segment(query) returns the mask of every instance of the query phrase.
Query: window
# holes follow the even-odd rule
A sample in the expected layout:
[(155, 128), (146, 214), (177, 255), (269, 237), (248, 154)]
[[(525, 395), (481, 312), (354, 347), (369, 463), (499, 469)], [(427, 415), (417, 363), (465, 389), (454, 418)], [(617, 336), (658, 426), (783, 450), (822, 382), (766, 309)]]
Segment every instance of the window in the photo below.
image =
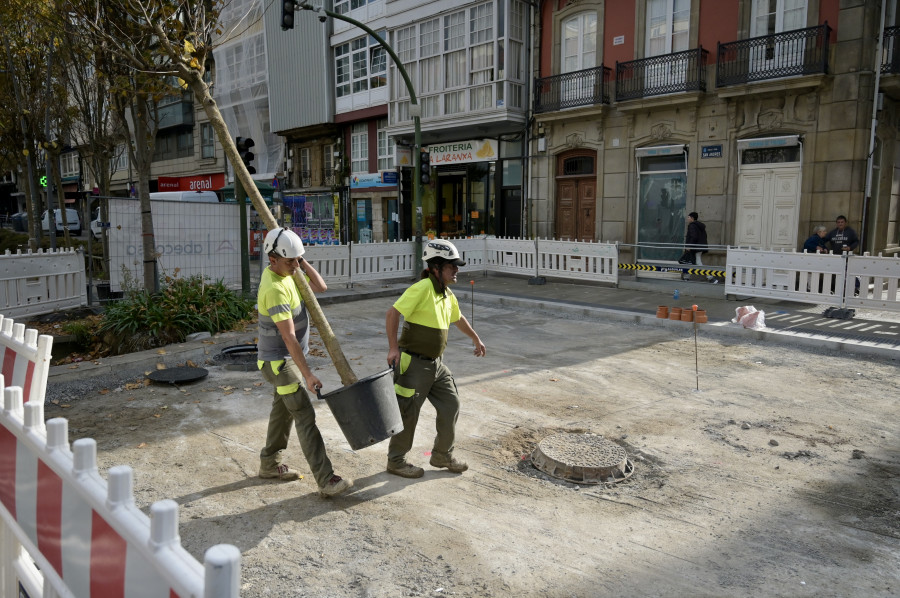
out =
[(355, 123), (351, 130), (351, 174), (368, 173), (368, 123)]
[(301, 187), (311, 187), (311, 173), (310, 152), (310, 148), (301, 148), (299, 153), (300, 155), (300, 183)]
[(111, 159), (110, 169), (112, 173), (128, 169), (129, 158), (127, 149), (124, 144), (118, 144)]
[(444, 17), (444, 51), (449, 52), (461, 49), (465, 47), (465, 15), (464, 10)]
[(336, 68), (335, 72), (336, 82), (336, 93), (337, 97), (342, 97), (350, 94), (350, 83), (351, 79), (350, 66), (350, 47), (349, 43), (339, 45), (335, 49), (335, 54)]
[(352, 87), (353, 93), (364, 91), (368, 88), (368, 55), (366, 38), (364, 37), (351, 41), (352, 55), (352, 74), (353, 82)]
[(433, 19), (419, 24), (419, 32), (420, 56), (424, 58), (437, 55), (440, 51), (441, 45), (441, 38), (440, 19)]
[(378, 121), (377, 128), (378, 162), (378, 171), (394, 169), (394, 153), (395, 147), (394, 140), (388, 134), (386, 130), (388, 125), (388, 119), (382, 119)]
[(474, 7), (469, 10), (470, 28), (470, 44), (473, 45), (493, 41), (493, 8), (492, 4), (488, 3)]
[(194, 154), (194, 142), (192, 129), (185, 131), (162, 132), (157, 135), (155, 142), (154, 154), (152, 160), (153, 162), (192, 157)]
[(80, 174), (79, 163), (79, 156), (78, 152), (68, 152), (60, 155), (60, 175), (62, 178), (75, 177)]
[[(370, 50), (370, 68), (371, 72), (370, 85), (371, 90), (386, 86), (387, 80), (386, 76), (387, 68), (387, 53), (373, 37), (372, 39), (372, 46)], [(383, 40), (385, 36), (382, 31), (379, 35)]]
[(751, 37), (764, 36), (804, 28), (806, 24), (807, 0), (754, 0), (752, 6), (752, 26)]
[(323, 177), (322, 179), (323, 185), (335, 185), (336, 183), (335, 163), (336, 161), (334, 156), (335, 146), (331, 144), (323, 146)]
[(210, 123), (202, 123), (200, 127), (201, 139), (201, 158), (215, 158), (215, 137), (213, 128)]
[(595, 12), (578, 14), (563, 21), (561, 35), (562, 41), (561, 72), (566, 73), (596, 67), (597, 16)]
[(689, 46), (690, 6), (692, 0), (648, 0), (647, 8), (646, 56), (658, 56), (687, 50)]
[[(378, 42), (374, 36), (364, 36), (335, 47), (335, 70), (336, 96), (340, 97), (382, 87), (387, 84), (387, 53)], [(378, 33), (384, 40), (385, 32), (383, 31)]]
[(416, 45), (415, 26), (397, 30), (395, 37), (396, 52), (401, 62), (405, 63), (410, 62), (416, 59)]

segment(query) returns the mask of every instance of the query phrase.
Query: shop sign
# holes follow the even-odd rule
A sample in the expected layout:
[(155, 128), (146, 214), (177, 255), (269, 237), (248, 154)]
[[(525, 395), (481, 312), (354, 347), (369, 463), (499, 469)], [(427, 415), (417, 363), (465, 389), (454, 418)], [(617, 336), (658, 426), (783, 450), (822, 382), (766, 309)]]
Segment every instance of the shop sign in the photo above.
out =
[(398, 182), (398, 173), (395, 171), (384, 171), (381, 173), (382, 177), (382, 183), (390, 185), (396, 185)]
[(410, 167), (414, 166), (412, 158), (412, 152), (410, 147), (395, 146), (395, 163), (400, 167)]
[(394, 182), (390, 183), (386, 182), (382, 177), (382, 173), (376, 172), (377, 173), (357, 174), (351, 175), (350, 180), (350, 185), (351, 189), (361, 188), (382, 187), (391, 187), (396, 186), (396, 173), (394, 173)]
[(428, 149), (431, 165), (434, 166), (498, 160), (497, 141), (489, 139), (482, 140), (472, 140), (430, 145)]
[(224, 173), (218, 173), (214, 174), (199, 175), (180, 177), (158, 177), (157, 182), (158, 191), (204, 191), (208, 190), (215, 191), (225, 186), (225, 177)]

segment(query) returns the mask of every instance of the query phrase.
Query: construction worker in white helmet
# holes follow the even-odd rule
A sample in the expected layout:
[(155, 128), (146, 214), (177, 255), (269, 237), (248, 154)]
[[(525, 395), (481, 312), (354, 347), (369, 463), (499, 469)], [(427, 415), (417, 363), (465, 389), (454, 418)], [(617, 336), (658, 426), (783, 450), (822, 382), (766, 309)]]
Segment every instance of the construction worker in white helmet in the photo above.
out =
[[(421, 407), (427, 397), (436, 410), (436, 435), (430, 457), (430, 466), (462, 474), (469, 466), (454, 456), (455, 429), (460, 407), (460, 400), (452, 373), (443, 362), (442, 355), (447, 344), (449, 325), (453, 324), (473, 341), (475, 357), (485, 356), (485, 345), (460, 311), (457, 299), (448, 286), (457, 282), (458, 267), (466, 265), (453, 243), (443, 240), (431, 240), (424, 245), (423, 258), (427, 266), (418, 282), (409, 287), (386, 313), (386, 329), (389, 346), (387, 361), (394, 369), (395, 390), (402, 418), (403, 430), (389, 440), (387, 471), (401, 477), (416, 478), (424, 476), (424, 469), (406, 461), (411, 449)], [(398, 341), (398, 328), (401, 314), (404, 319), (403, 329)]]
[(257, 297), (259, 314), (258, 365), (264, 378), (275, 387), (274, 398), (270, 414), (265, 447), (261, 450), (259, 477), (287, 481), (299, 479), (299, 475), (282, 462), (282, 453), (286, 448), (293, 423), (304, 455), (323, 497), (335, 496), (346, 491), (353, 485), (352, 481), (336, 475), (326, 452), (323, 440), (315, 422), (315, 412), (306, 389), (315, 392), (323, 385), (308, 366), (305, 356), (308, 351), (309, 317), (293, 275), (299, 270), (307, 279), (312, 290), (317, 293), (327, 291), (327, 285), (315, 268), (302, 257), (305, 252), (301, 238), (289, 229), (279, 228), (268, 231), (262, 247), (269, 260), (269, 265), (262, 273)]

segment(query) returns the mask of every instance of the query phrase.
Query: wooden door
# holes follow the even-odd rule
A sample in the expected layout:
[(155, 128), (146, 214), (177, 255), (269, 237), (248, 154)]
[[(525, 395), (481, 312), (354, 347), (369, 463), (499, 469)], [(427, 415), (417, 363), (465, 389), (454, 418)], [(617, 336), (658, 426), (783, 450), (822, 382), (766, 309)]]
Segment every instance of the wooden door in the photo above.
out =
[(596, 221), (596, 181), (592, 178), (559, 180), (557, 187), (557, 212), (556, 216), (557, 230), (556, 238), (574, 240), (591, 241), (595, 240)]

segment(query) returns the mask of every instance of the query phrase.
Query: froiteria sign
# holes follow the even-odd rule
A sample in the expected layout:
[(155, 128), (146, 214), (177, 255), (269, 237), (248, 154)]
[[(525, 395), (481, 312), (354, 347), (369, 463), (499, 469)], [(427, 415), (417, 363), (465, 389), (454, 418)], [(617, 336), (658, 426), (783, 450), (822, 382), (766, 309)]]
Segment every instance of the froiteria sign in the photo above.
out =
[(428, 149), (432, 166), (474, 162), (493, 161), (498, 159), (497, 144), (496, 140), (486, 139), (482, 140), (475, 140), (455, 142), (442, 144), (430, 145)]

